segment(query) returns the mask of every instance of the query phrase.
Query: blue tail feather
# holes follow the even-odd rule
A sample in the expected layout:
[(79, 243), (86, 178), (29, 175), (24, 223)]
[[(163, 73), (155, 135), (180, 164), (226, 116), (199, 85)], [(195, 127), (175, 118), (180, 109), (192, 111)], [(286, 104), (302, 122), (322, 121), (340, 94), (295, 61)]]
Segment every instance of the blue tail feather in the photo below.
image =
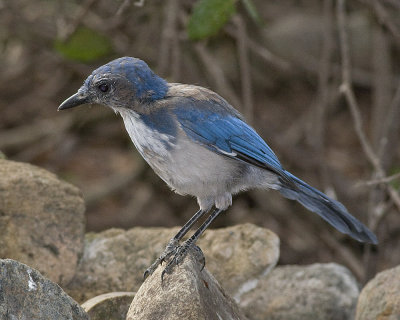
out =
[(303, 181), (288, 172), (285, 173), (292, 179), (296, 188), (293, 188), (293, 185), (289, 184), (282, 179), (281, 184), (280, 193), (287, 198), (298, 201), (305, 207), (311, 211), (316, 213), (334, 227), (341, 232), (348, 235), (361, 242), (377, 244), (378, 241), (374, 233), (349, 213), (345, 207), (339, 202), (330, 198), (323, 193), (307, 184)]

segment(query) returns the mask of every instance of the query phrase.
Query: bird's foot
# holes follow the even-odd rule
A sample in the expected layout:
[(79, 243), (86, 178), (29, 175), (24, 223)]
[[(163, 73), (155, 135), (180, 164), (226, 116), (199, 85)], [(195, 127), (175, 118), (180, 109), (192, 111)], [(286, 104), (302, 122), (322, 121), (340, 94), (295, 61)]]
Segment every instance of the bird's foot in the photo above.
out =
[(180, 246), (176, 247), (174, 255), (167, 264), (163, 271), (162, 272), (161, 277), (162, 281), (163, 281), (165, 274), (169, 274), (173, 271), (174, 267), (181, 263), (183, 261), (190, 250), (193, 250), (193, 254), (195, 255), (196, 260), (200, 262), (202, 266), (201, 265), (201, 269), (202, 271), (205, 265), (205, 258), (203, 253), (201, 249), (196, 245), (195, 244), (192, 239), (188, 239)]
[(145, 279), (155, 271), (157, 267), (165, 261), (170, 257), (171, 257), (173, 253), (177, 251), (177, 250), (180, 246), (178, 244), (178, 240), (172, 238), (167, 245), (165, 249), (161, 255), (155, 261), (145, 272), (144, 275), (144, 279)]

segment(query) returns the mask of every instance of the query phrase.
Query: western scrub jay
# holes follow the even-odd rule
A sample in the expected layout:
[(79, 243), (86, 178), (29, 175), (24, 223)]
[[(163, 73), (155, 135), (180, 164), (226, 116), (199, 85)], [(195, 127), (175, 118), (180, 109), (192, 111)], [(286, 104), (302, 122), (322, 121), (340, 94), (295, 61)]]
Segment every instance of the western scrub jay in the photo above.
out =
[[(232, 204), (232, 195), (244, 190), (257, 188), (277, 190), (285, 197), (299, 202), (309, 210), (316, 213), (339, 231), (349, 235), (358, 241), (377, 244), (377, 238), (370, 230), (350, 214), (343, 205), (310, 186), (284, 169), (270, 147), (229, 103), (213, 91), (198, 86), (167, 82), (153, 72), (144, 61), (130, 57), (122, 57), (106, 64), (93, 71), (78, 91), (59, 106), (58, 111), (85, 104), (96, 103), (109, 107), (122, 116), (127, 132), (139, 152), (156, 173), (176, 192), (182, 195), (191, 195), (197, 198), (200, 209), (169, 242), (164, 252), (145, 272), (145, 277), (153, 272), (158, 265), (173, 255), (162, 273), (171, 273), (174, 266), (183, 260), (189, 248), (195, 245), (196, 241), (216, 217)], [(191, 237), (179, 246), (180, 240), (199, 219), (208, 212), (212, 212)]]

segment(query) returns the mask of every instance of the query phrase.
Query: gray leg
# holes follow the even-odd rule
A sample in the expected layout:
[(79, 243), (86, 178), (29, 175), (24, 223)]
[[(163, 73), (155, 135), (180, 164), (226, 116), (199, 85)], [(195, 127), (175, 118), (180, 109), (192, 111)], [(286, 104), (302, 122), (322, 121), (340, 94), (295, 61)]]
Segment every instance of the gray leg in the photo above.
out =
[(162, 273), (162, 280), (166, 273), (168, 274), (172, 272), (173, 268), (180, 263), (181, 263), (187, 254), (188, 250), (193, 246), (194, 246), (196, 242), (208, 227), (223, 210), (219, 209), (215, 209), (202, 225), (198, 228), (194, 234), (179, 247), (175, 251), (174, 257), (171, 259), (165, 268)]
[(180, 241), (186, 234), (195, 223), (207, 212), (200, 209), (200, 210), (193, 215), (190, 219), (180, 230), (174, 237), (172, 240)]
[(169, 242), (166, 247), (164, 251), (149, 268), (145, 271), (144, 275), (144, 279), (145, 279), (154, 272), (157, 267), (163, 262), (167, 259), (175, 252), (180, 240), (181, 240), (195, 223), (208, 211), (200, 210), (193, 215), (190, 219), (179, 231)]

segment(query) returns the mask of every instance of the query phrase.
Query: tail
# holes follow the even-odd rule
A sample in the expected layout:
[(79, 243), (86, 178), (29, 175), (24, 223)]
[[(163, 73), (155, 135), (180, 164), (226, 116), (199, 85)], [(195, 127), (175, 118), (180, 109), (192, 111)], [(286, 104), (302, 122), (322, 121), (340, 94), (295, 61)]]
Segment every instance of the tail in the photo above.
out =
[(281, 180), (281, 187), (279, 190), (282, 195), (287, 198), (298, 201), (305, 207), (311, 211), (316, 213), (334, 227), (341, 232), (348, 235), (361, 242), (365, 242), (375, 244), (379, 243), (376, 236), (364, 225), (349, 213), (345, 207), (341, 203), (330, 198), (324, 194), (288, 172), (285, 172), (289, 178), (294, 182), (290, 183), (284, 179)]

